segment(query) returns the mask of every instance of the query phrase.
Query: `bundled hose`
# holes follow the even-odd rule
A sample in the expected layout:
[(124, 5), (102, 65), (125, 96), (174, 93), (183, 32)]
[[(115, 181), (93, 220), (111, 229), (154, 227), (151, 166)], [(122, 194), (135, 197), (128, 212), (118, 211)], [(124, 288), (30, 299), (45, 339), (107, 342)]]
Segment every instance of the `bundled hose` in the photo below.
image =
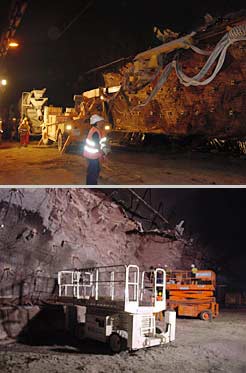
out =
[[(213, 51), (211, 52), (204, 51), (192, 45), (189, 45), (191, 49), (197, 53), (205, 55), (210, 55), (207, 61), (199, 73), (192, 77), (187, 76), (182, 70), (176, 60), (174, 60), (165, 67), (161, 75), (159, 80), (155, 86), (153, 90), (146, 100), (142, 103), (133, 108), (134, 109), (145, 106), (150, 102), (167, 80), (173, 68), (175, 69), (178, 78), (181, 84), (187, 87), (192, 85), (193, 86), (203, 86), (208, 84), (212, 82), (215, 78), (223, 66), (228, 48), (233, 44), (240, 41), (246, 40), (246, 24), (242, 24), (234, 27), (220, 40)], [(203, 80), (217, 59), (218, 61), (216, 66), (213, 72), (207, 79)]]
[(150, 102), (160, 89), (165, 83), (167, 80), (172, 70), (172, 63), (169, 63), (164, 69), (157, 83), (145, 102), (138, 105), (133, 109), (138, 108), (144, 106), (148, 103)]
[[(224, 63), (226, 55), (227, 50), (233, 43), (241, 41), (246, 40), (246, 24), (241, 24), (243, 25), (236, 26), (230, 30), (230, 32), (225, 35), (219, 42), (210, 56), (208, 60), (202, 69), (198, 74), (191, 78), (184, 74), (181, 69), (178, 65), (176, 61), (173, 61), (173, 65), (176, 71), (176, 73), (180, 81), (183, 85), (188, 86), (192, 85), (195, 86), (202, 85), (206, 85), (210, 83), (217, 75), (221, 69)], [(203, 81), (202, 80), (206, 75), (219, 56), (219, 59), (216, 67), (214, 71), (210, 77)]]
[(187, 44), (189, 47), (191, 49), (195, 52), (202, 55), (210, 55), (211, 53), (210, 51), (206, 51), (202, 50), (199, 48), (191, 44), (188, 44), (187, 42)]

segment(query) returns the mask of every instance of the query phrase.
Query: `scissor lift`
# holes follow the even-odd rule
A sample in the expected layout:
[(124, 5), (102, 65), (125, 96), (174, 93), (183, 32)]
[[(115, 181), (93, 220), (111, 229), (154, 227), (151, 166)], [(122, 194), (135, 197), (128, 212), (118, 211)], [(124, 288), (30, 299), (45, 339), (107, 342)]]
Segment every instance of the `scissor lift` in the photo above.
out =
[(216, 274), (211, 270), (197, 270), (197, 272), (192, 275), (191, 271), (176, 270), (174, 271), (168, 271), (167, 276), (167, 283), (166, 287), (167, 293), (167, 307), (176, 311), (179, 316), (184, 316), (199, 317), (203, 320), (210, 320), (218, 316), (219, 312), (219, 306), (216, 302), (215, 292), (216, 286)]
[(85, 325), (85, 337), (97, 340), (103, 342), (109, 342), (111, 348), (113, 352), (118, 352), (125, 348), (132, 350), (164, 344), (173, 341), (175, 337), (176, 315), (175, 311), (166, 311), (163, 326), (156, 326), (155, 314), (166, 310), (166, 273), (161, 267), (151, 271), (141, 271), (137, 265), (121, 265), (117, 266), (110, 266), (98, 267), (76, 270), (62, 271), (58, 272), (59, 298), (68, 298), (76, 299), (76, 305), (86, 306)]

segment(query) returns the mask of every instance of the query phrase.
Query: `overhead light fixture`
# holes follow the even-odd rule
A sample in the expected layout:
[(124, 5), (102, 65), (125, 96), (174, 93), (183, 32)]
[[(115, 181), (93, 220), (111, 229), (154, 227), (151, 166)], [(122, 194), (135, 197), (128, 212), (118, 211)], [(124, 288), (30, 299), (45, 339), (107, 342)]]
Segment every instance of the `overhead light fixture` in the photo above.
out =
[(7, 80), (5, 79), (1, 79), (1, 84), (2, 86), (6, 86), (7, 84)]

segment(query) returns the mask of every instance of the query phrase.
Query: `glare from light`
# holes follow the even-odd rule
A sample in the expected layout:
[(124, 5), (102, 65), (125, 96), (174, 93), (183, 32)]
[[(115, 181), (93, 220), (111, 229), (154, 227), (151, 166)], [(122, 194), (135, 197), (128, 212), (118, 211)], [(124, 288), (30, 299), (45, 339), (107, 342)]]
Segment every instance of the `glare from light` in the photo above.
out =
[(6, 79), (2, 79), (1, 81), (1, 85), (4, 86), (8, 85), (7, 84), (7, 80)]
[(66, 129), (69, 130), (73, 129), (72, 128), (72, 126), (73, 125), (70, 124), (66, 125)]
[(104, 96), (102, 94), (100, 97), (101, 100), (104, 100)]
[(110, 126), (108, 125), (107, 124), (104, 128), (106, 129), (104, 130), (110, 130)]
[(19, 43), (15, 41), (10, 41), (12, 42), (9, 42), (8, 46), (11, 48), (15, 48), (19, 46)]

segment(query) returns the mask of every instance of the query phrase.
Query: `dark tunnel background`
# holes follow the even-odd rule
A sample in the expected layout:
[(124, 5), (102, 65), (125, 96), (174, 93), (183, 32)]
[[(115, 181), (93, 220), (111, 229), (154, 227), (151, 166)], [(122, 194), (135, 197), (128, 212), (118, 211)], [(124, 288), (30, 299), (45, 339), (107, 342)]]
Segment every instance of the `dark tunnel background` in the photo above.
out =
[[(246, 289), (246, 275), (245, 266), (246, 262), (245, 239), (245, 222), (246, 200), (246, 193), (245, 189), (224, 188), (198, 189), (164, 189), (151, 189), (146, 195), (146, 189), (135, 189), (140, 196), (145, 196), (146, 201), (157, 210), (162, 202), (161, 214), (169, 221), (170, 226), (174, 226), (184, 219), (185, 237), (193, 237), (197, 243), (197, 251), (200, 245), (205, 247), (212, 259), (213, 267), (223, 282), (224, 276), (228, 277), (233, 282), (229, 286), (241, 289)], [(129, 200), (129, 193), (124, 189), (117, 189), (117, 195), (113, 194), (117, 200)], [(104, 190), (108, 194), (112, 193), (112, 190)]]

